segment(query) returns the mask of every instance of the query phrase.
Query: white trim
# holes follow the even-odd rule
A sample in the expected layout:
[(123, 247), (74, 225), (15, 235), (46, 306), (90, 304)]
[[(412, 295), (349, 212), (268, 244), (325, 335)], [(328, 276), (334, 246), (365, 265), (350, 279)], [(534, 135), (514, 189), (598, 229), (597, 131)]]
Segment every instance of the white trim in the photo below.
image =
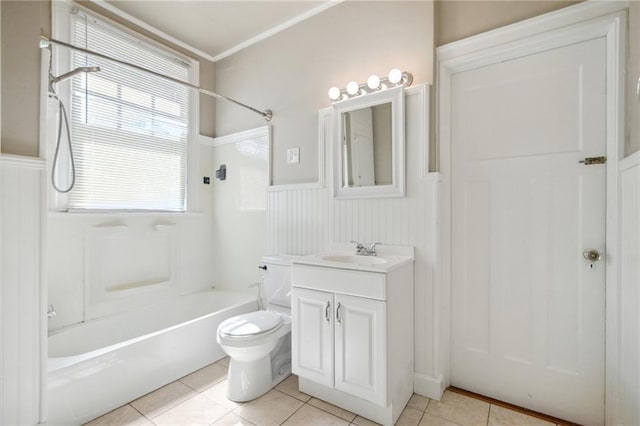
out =
[(140, 19), (123, 11), (115, 6), (103, 0), (89, 0), (89, 1), (123, 19), (169, 42), (211, 62), (216, 62), (234, 54), (250, 46), (266, 39), (322, 12), (341, 3), (344, 0), (330, 0), (316, 7), (294, 17), (274, 27), (248, 39), (214, 56), (199, 49), (162, 31)]
[(0, 155), (0, 163), (4, 166), (11, 166), (28, 168), (32, 168), (44, 170), (46, 167), (46, 162), (44, 158), (26, 156), (9, 154), (4, 154), (4, 153)]
[(215, 142), (215, 138), (213, 137), (208, 136), (200, 134), (198, 137), (198, 141), (200, 145), (214, 146)]
[(239, 142), (254, 138), (269, 136), (270, 132), (270, 125), (269, 125), (259, 127), (227, 135), (212, 138), (204, 135), (199, 135), (199, 140), (200, 144), (216, 147)]
[(625, 86), (627, 14), (625, 10), (601, 19), (604, 25), (609, 26), (606, 33), (607, 49), (607, 107), (607, 117), (606, 148), (607, 156), (610, 160), (606, 166), (606, 259), (605, 330), (605, 424), (616, 424), (619, 417), (619, 410), (617, 402), (617, 390), (619, 386), (619, 378), (623, 375), (620, 369), (619, 336), (620, 322), (618, 316), (621, 295), (619, 277), (620, 230), (619, 223), (620, 216), (619, 207), (619, 162), (624, 152), (625, 128)]
[(169, 42), (194, 54), (211, 62), (216, 62), (213, 56), (182, 41), (176, 38), (133, 16), (125, 12), (113, 5), (103, 0), (88, 0), (91, 2), (113, 14)]
[(425, 181), (429, 181), (442, 182), (442, 177), (440, 172), (428, 172), (427, 174), (421, 177), (421, 180)]
[(621, 172), (635, 167), (640, 166), (640, 151), (636, 151), (635, 153), (631, 154), (623, 159), (619, 162), (619, 171)]
[(341, 3), (344, 0), (330, 0), (314, 8), (296, 16), (274, 27), (244, 41), (212, 57), (211, 61), (216, 62), (234, 54), (244, 49), (262, 41), (299, 23), (304, 21), (329, 9)]
[(629, 1), (608, 1), (590, 0), (552, 12), (509, 25), (461, 40), (446, 44), (437, 48), (438, 61), (443, 61), (450, 58), (460, 57), (469, 53), (498, 46), (505, 43), (533, 36), (538, 36), (545, 32), (603, 16), (625, 10), (629, 7)]
[(444, 382), (442, 377), (435, 377), (420, 373), (414, 372), (414, 393), (436, 400), (440, 400), (445, 390)]
[(420, 178), (425, 179), (429, 179), (429, 150), (430, 128), (429, 110), (430, 100), (430, 84), (424, 83), (405, 89), (405, 99), (416, 94), (420, 96), (420, 109), (419, 116), (421, 117), (422, 123), (420, 130)]
[[(200, 212), (202, 208), (200, 181), (200, 166), (201, 162), (199, 152), (200, 106), (200, 97), (198, 93), (192, 89), (188, 91), (189, 118), (188, 122), (189, 130), (187, 141), (187, 157), (186, 208), (186, 212)], [(189, 77), (190, 81), (200, 82), (200, 65), (199, 61), (191, 60), (191, 67), (189, 67)]]
[(325, 187), (327, 170), (326, 171), (327, 153), (326, 147), (328, 136), (333, 133), (332, 110), (331, 106), (319, 110), (318, 119), (318, 181), (313, 183), (313, 184), (320, 188)]
[(442, 198), (441, 258), (439, 264), (440, 278), (436, 286), (440, 295), (442, 330), (443, 335), (438, 343), (442, 344), (441, 363), (436, 370), (444, 375), (443, 382), (448, 386), (450, 374), (449, 357), (450, 352), (451, 294), (451, 189), (450, 185), (451, 163), (450, 94), (452, 74), (567, 44), (604, 36), (607, 44), (606, 71), (607, 115), (606, 119), (607, 181), (606, 207), (607, 285), (606, 296), (605, 391), (606, 399), (605, 418), (606, 424), (616, 424), (616, 400), (619, 379), (618, 326), (616, 315), (620, 295), (617, 289), (618, 239), (618, 165), (624, 141), (624, 90), (626, 19), (627, 2), (610, 2), (588, 1), (548, 14), (450, 44), (437, 49), (438, 73), (438, 126), (440, 149), (440, 165), (443, 179)]
[(48, 303), (49, 299), (48, 294), (48, 249), (48, 235), (47, 228), (48, 224), (47, 209), (47, 192), (46, 188), (48, 183), (47, 174), (47, 161), (43, 157), (42, 162), (42, 172), (40, 175), (40, 232), (39, 239), (40, 245), (39, 249), (40, 255), (40, 272), (39, 301), (40, 323), (40, 381), (39, 385), (40, 397), (40, 423), (46, 423), (48, 416), (48, 371), (47, 367), (48, 359)]
[(277, 192), (296, 191), (307, 190), (322, 189), (326, 187), (318, 182), (307, 182), (305, 183), (282, 184), (276, 185), (271, 185), (267, 187), (267, 192)]

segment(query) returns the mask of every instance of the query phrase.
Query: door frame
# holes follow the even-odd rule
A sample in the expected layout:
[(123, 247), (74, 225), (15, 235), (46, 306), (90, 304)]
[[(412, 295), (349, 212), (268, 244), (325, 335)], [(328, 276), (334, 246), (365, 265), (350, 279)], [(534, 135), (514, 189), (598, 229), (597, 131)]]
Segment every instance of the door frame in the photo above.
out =
[(434, 314), (441, 320), (440, 336), (436, 336), (436, 350), (439, 355), (439, 375), (443, 377), (442, 390), (450, 384), (451, 300), (451, 77), (457, 73), (538, 52), (600, 37), (606, 37), (606, 153), (608, 160), (606, 164), (606, 212), (605, 363), (605, 424), (615, 424), (617, 410), (619, 353), (617, 308), (620, 304), (620, 295), (617, 289), (619, 261), (618, 256), (618, 162), (622, 159), (625, 134), (625, 107), (624, 102), (627, 13), (628, 1), (612, 2), (588, 1), (531, 19), (442, 46), (436, 49), (437, 67), (437, 137), (439, 144), (440, 169), (442, 177), (441, 212), (439, 275), (437, 293), (441, 311)]

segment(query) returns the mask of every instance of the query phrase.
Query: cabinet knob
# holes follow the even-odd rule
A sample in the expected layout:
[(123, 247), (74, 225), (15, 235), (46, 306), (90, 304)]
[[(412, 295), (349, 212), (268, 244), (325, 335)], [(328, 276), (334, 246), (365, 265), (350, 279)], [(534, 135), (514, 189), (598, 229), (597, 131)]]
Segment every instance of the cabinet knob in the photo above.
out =
[(338, 302), (336, 310), (336, 317), (338, 324), (342, 324), (340, 323), (342, 322), (340, 314), (341, 306), (340, 302)]
[(329, 310), (330, 312), (330, 301), (327, 301), (325, 309), (325, 318), (328, 324), (330, 321), (330, 315)]

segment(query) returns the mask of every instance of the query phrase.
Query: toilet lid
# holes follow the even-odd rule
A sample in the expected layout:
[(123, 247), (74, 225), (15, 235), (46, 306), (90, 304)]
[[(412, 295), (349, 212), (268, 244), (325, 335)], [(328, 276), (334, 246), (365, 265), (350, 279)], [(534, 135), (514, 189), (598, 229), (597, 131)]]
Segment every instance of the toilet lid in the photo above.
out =
[(239, 315), (226, 320), (219, 325), (219, 333), (227, 336), (236, 337), (243, 337), (255, 335), (267, 332), (279, 326), (283, 320), (279, 314), (267, 311), (259, 311), (250, 313)]

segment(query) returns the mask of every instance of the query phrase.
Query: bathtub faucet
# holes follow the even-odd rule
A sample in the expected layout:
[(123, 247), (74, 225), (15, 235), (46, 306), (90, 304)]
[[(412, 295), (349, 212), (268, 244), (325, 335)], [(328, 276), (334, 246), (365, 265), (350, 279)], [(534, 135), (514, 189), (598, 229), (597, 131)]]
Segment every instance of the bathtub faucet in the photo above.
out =
[(358, 255), (369, 256), (377, 256), (377, 253), (375, 247), (381, 243), (377, 242), (371, 243), (368, 247), (356, 241), (352, 241), (350, 242), (356, 244), (356, 254)]
[(52, 304), (48, 306), (47, 316), (49, 320), (50, 319), (55, 318), (56, 314), (55, 308), (53, 304)]

